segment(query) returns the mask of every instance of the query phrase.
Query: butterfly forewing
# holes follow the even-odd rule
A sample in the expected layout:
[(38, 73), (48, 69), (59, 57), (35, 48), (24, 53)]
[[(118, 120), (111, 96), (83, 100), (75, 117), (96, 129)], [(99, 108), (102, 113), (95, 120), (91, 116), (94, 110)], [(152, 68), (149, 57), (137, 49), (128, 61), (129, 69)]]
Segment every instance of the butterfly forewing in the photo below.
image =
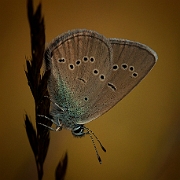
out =
[[(63, 109), (70, 112), (72, 117), (76, 118), (77, 116), (77, 121), (86, 121), (86, 119), (81, 119), (81, 117), (89, 118), (88, 112), (92, 107), (96, 100), (101, 96), (102, 90), (106, 84), (106, 82), (109, 77), (110, 71), (112, 67), (112, 50), (111, 45), (108, 39), (97, 33), (92, 31), (84, 30), (75, 30), (58, 37), (50, 44), (46, 50), (45, 56), (46, 66), (51, 69), (51, 73), (50, 78), (48, 84), (49, 93), (51, 98)], [(57, 107), (52, 105), (51, 110), (52, 112), (58, 109)]]

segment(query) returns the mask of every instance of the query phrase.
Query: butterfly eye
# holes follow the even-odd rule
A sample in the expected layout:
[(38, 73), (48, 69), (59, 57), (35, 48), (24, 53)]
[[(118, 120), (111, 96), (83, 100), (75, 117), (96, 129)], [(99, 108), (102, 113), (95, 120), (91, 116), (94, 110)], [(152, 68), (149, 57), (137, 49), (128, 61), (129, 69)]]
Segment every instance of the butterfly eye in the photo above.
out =
[(84, 129), (83, 125), (78, 125), (72, 129), (72, 133), (74, 136), (78, 136), (79, 137), (85, 135), (84, 130)]

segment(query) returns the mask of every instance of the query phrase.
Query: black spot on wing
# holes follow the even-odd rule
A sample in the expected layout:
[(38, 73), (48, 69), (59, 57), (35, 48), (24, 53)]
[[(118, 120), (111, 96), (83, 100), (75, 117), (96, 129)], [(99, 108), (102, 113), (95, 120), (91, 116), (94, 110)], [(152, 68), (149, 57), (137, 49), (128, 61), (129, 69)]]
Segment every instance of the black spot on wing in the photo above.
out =
[(111, 83), (108, 83), (108, 86), (114, 91), (118, 90), (117, 89), (115, 85)]

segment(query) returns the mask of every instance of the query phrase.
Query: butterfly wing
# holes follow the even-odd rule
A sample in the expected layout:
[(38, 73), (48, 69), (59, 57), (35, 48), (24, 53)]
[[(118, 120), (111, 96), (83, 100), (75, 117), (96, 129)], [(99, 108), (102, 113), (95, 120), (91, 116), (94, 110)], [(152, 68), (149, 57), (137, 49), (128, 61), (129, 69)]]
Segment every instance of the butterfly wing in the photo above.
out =
[(109, 39), (113, 49), (113, 64), (111, 68), (111, 74), (109, 78), (101, 92), (101, 94), (93, 105), (88, 115), (90, 117), (88, 118), (85, 117), (86, 121), (78, 122), (83, 124), (88, 122), (100, 116), (104, 113), (110, 109), (130, 92), (148, 73), (152, 68), (156, 62), (157, 56), (155, 52), (145, 45), (135, 42), (127, 40), (119, 39)]
[[(54, 102), (51, 107), (51, 115), (58, 118), (60, 109), (65, 110), (64, 117), (63, 116), (64, 121), (71, 119), (76, 123), (76, 121), (85, 121), (89, 118), (88, 114), (89, 110), (95, 102), (101, 95), (101, 91), (106, 83), (105, 78), (106, 80), (109, 76), (112, 65), (112, 50), (111, 45), (108, 39), (101, 35), (93, 31), (85, 30), (74, 30), (57, 37), (47, 48), (45, 52), (45, 61), (47, 69), (51, 69), (51, 74), (48, 83), (48, 87), (49, 93), (51, 98)], [(82, 116), (87, 119), (81, 119)]]

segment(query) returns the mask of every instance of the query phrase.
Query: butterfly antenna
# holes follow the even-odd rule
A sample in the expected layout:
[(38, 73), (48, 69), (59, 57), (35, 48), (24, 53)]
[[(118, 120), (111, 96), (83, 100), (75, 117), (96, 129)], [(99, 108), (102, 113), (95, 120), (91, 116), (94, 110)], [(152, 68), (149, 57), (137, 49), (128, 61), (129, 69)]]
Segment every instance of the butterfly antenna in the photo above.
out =
[(89, 133), (90, 135), (90, 133), (93, 134), (93, 135), (99, 143), (103, 151), (106, 152), (106, 150), (98, 138), (94, 133), (93, 131), (85, 127), (85, 128)]
[(98, 153), (97, 148), (95, 144), (94, 140), (90, 132), (88, 130), (88, 133), (92, 141), (94, 148), (96, 152), (97, 157), (100, 164), (102, 164), (102, 161)]
[(98, 160), (100, 163), (101, 165), (102, 161), (97, 150), (97, 148), (94, 141), (93, 136), (94, 136), (99, 143), (103, 151), (106, 152), (106, 150), (103, 146), (100, 141), (94, 133), (93, 131), (85, 127), (84, 127), (87, 131), (87, 135), (88, 133), (92, 141), (94, 148), (95, 149)]

